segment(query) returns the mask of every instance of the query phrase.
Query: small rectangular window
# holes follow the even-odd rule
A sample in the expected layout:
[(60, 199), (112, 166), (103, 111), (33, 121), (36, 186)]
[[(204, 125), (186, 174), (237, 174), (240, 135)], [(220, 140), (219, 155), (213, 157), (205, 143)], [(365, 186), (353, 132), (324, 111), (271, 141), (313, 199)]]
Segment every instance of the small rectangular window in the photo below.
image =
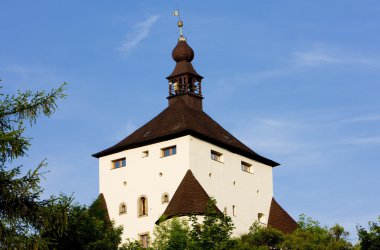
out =
[(173, 155), (177, 154), (176, 153), (176, 146), (172, 146), (170, 147), (169, 147), (161, 149), (161, 157), (165, 157)]
[(212, 150), (211, 151), (211, 159), (217, 161), (222, 162), (222, 157), (224, 155), (216, 151)]
[(241, 161), (241, 167), (242, 171), (249, 172), (247, 173), (252, 173), (252, 164), (246, 163), (248, 162)]
[(121, 159), (113, 160), (112, 163), (112, 169), (116, 169), (118, 168), (125, 167), (126, 165), (126, 158), (119, 158)]
[(144, 158), (149, 156), (149, 151), (147, 150), (142, 152), (142, 157)]

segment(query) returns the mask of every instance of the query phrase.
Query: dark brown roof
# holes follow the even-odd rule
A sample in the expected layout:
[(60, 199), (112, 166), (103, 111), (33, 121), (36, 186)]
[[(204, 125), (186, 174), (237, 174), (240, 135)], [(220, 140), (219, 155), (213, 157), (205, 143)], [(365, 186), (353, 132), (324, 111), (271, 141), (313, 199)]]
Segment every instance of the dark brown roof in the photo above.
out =
[(203, 77), (198, 74), (195, 70), (191, 63), (187, 61), (179, 61), (181, 62), (177, 62), (173, 72), (166, 78), (169, 79), (176, 76), (184, 74), (190, 74), (202, 79)]
[[(178, 187), (163, 214), (163, 219), (169, 219), (175, 216), (183, 216), (195, 214), (204, 214), (206, 210), (210, 198), (209, 196), (194, 176), (191, 170), (188, 170)], [(215, 209), (216, 211), (221, 214), (221, 212), (216, 206)]]
[(203, 77), (198, 74), (193, 67), (191, 63), (191, 62), (194, 58), (194, 52), (190, 46), (189, 46), (185, 40), (179, 40), (175, 48), (173, 49), (172, 54), (174, 61), (176, 61), (176, 65), (173, 71), (173, 72), (166, 78), (170, 80), (170, 78), (184, 74), (189, 74), (195, 76), (198, 78), (202, 79)]
[(275, 228), (287, 234), (291, 233), (297, 229), (298, 225), (294, 219), (278, 204), (274, 198), (272, 198), (269, 217), (268, 220), (268, 226)]
[(180, 98), (175, 104), (171, 105), (150, 121), (127, 137), (113, 146), (95, 154), (93, 156), (98, 158), (104, 156), (124, 150), (138, 147), (175, 138), (186, 135), (191, 135), (219, 146), (231, 151), (245, 156), (249, 158), (273, 167), (278, 166), (279, 164), (256, 153), (237, 139), (222, 127), (204, 112), (195, 110), (186, 105)]
[(173, 50), (172, 53), (172, 57), (174, 61), (178, 62), (182, 61), (186, 61), (191, 62), (194, 58), (194, 53), (193, 49), (189, 46), (185, 40), (179, 40), (176, 46)]
[(98, 197), (92, 204), (89, 209), (90, 214), (91, 214), (96, 217), (105, 221), (107, 227), (109, 227), (112, 225), (111, 222), (109, 215), (105, 198), (103, 194), (104, 193), (100, 193)]

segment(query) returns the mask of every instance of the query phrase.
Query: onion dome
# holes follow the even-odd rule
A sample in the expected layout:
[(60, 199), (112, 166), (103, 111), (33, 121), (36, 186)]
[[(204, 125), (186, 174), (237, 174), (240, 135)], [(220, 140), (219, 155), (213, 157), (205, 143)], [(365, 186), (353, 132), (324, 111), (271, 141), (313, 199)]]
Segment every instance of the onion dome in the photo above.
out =
[(195, 77), (199, 79), (200, 79), (204, 78), (198, 74), (193, 67), (191, 62), (194, 58), (194, 52), (192, 48), (190, 47), (186, 41), (183, 36), (181, 36), (172, 52), (172, 57), (176, 63), (176, 65), (172, 73), (166, 78), (170, 80), (173, 77), (185, 74), (193, 75)]
[(189, 46), (185, 40), (179, 40), (175, 48), (173, 49), (172, 54), (172, 58), (177, 62), (184, 61), (191, 62), (194, 58), (194, 53), (193, 49)]

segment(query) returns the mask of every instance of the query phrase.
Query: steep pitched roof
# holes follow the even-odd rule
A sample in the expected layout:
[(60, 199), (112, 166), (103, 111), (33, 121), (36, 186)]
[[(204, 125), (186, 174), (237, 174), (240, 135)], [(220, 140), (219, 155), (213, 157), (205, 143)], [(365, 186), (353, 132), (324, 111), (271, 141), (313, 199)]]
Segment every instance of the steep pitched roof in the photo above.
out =
[[(191, 170), (188, 170), (185, 175), (174, 194), (167, 207), (163, 214), (164, 219), (169, 219), (175, 216), (182, 216), (196, 214), (204, 214), (206, 210), (210, 198), (209, 196), (197, 180), (193, 174)], [(221, 212), (215, 205), (215, 209), (218, 213), (222, 213)]]
[(274, 198), (272, 198), (272, 199), (268, 221), (268, 226), (270, 226), (279, 230), (286, 234), (291, 233), (297, 229), (298, 225), (294, 219), (278, 204)]
[(109, 215), (105, 198), (103, 194), (104, 193), (100, 193), (98, 197), (92, 204), (89, 209), (90, 214), (97, 217), (97, 218), (101, 219), (105, 222), (107, 227), (111, 227), (111, 221)]
[(168, 107), (158, 115), (143, 126), (121, 141), (113, 146), (95, 154), (92, 155), (97, 158), (124, 150), (138, 147), (175, 138), (186, 135), (192, 135), (198, 138), (220, 146), (235, 153), (238, 153), (252, 159), (273, 167), (278, 166), (279, 164), (256, 153), (233, 136), (209, 116), (205, 112), (192, 109), (187, 106), (182, 100), (178, 100), (175, 104)]

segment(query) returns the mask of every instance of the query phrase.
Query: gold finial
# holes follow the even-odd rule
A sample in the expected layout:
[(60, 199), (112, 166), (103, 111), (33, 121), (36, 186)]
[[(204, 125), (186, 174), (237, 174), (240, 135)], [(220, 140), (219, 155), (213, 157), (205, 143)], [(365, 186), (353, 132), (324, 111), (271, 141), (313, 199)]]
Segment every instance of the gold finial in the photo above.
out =
[(178, 16), (178, 20), (177, 25), (179, 28), (180, 36), (179, 40), (181, 41), (185, 41), (186, 40), (184, 36), (183, 37), (183, 32), (182, 28), (183, 26), (183, 22), (180, 18), (180, 14), (179, 10), (175, 10), (174, 12), (173, 10), (173, 16)]

